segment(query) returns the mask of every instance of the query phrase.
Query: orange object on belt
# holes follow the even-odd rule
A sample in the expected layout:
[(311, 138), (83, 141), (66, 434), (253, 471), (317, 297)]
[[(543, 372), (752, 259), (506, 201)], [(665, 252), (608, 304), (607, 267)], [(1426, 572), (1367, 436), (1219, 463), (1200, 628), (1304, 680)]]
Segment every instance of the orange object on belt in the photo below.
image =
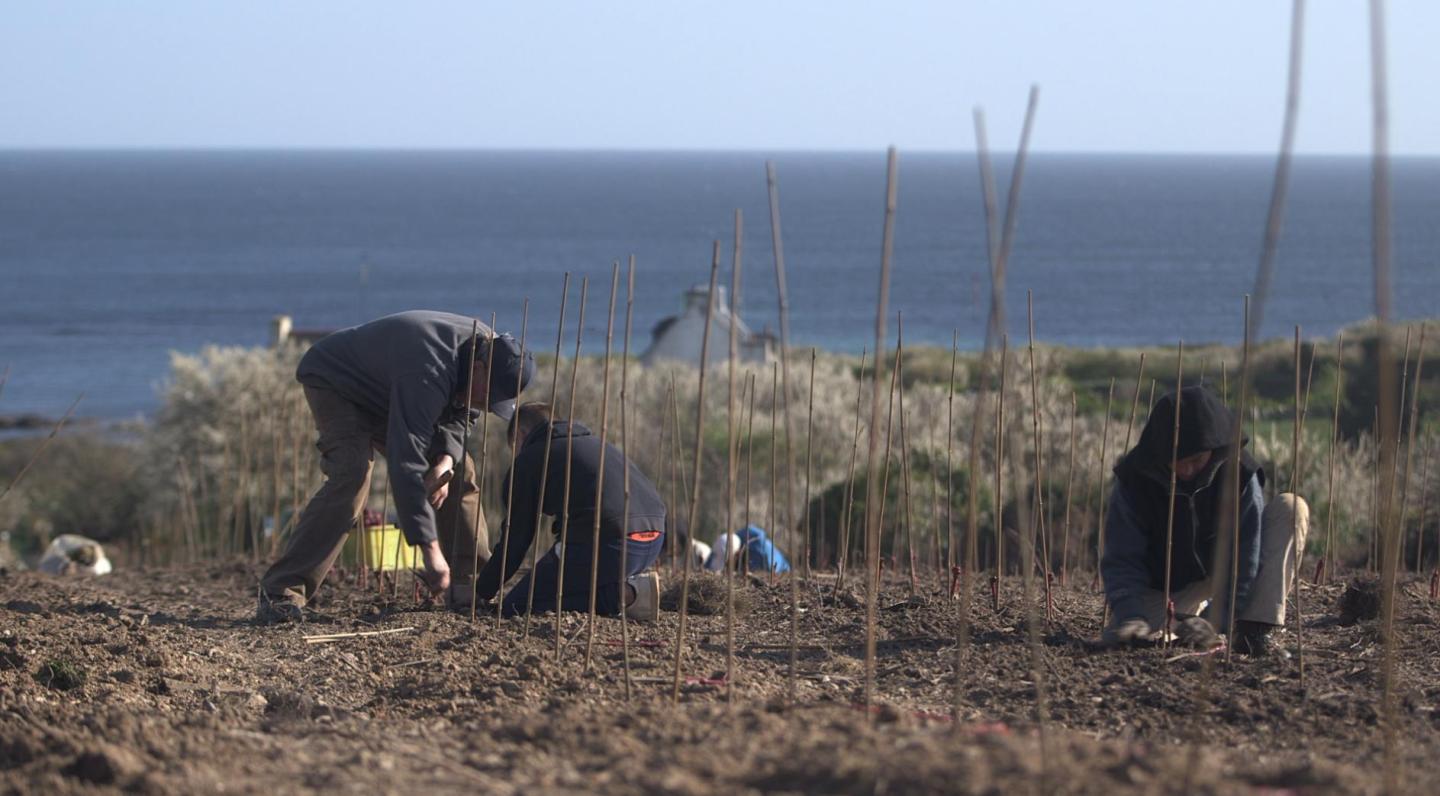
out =
[(651, 542), (656, 540), (662, 535), (661, 531), (653, 531), (633, 531), (628, 534), (628, 538), (633, 541), (642, 542)]

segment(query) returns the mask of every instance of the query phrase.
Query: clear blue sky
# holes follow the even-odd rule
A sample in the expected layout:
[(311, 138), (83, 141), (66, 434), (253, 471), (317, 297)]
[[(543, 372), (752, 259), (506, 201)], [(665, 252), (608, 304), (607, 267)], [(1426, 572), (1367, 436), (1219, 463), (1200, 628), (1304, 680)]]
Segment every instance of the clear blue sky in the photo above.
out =
[[(490, 2), (208, 0), (7, 2), (0, 31), (0, 147), (269, 147), (877, 149), (892, 143), (907, 149), (971, 149), (971, 107), (985, 106), (995, 142), (1013, 147), (1029, 83), (1043, 87), (1034, 147), (1056, 151), (1273, 152), (1278, 142), (1285, 78), (1289, 0), (987, 0), (866, 3), (813, 0)], [(1310, 0), (1299, 145), (1301, 152), (1361, 153), (1370, 148), (1367, 5), (1361, 0)], [(1440, 72), (1440, 1), (1394, 0), (1388, 4), (1393, 148), (1397, 153), (1440, 154), (1440, 106), (1430, 85)]]

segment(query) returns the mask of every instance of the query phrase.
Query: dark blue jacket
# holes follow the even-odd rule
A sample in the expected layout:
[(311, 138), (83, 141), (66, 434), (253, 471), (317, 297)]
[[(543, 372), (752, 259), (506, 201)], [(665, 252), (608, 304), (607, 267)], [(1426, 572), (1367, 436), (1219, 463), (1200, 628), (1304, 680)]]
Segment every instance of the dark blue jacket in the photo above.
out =
[[(1175, 485), (1173, 549), (1169, 562), (1172, 593), (1209, 576), (1218, 562), (1216, 599), (1210, 614), (1222, 628), (1228, 621), (1229, 551), (1216, 549), (1229, 541), (1230, 511), (1223, 498), (1226, 482), (1235, 477), (1232, 465), (1239, 463), (1241, 485), (1238, 577), (1235, 590), (1238, 609), (1244, 610), (1259, 567), (1264, 471), (1242, 448), (1234, 450), (1234, 420), (1226, 406), (1206, 387), (1188, 387), (1182, 390), (1179, 459), (1208, 450), (1213, 454), (1207, 467), (1190, 481)], [(1105, 546), (1101, 566), (1107, 600), (1119, 620), (1144, 615), (1143, 602), (1146, 593), (1163, 590), (1167, 565), (1165, 554), (1176, 396), (1169, 394), (1158, 400), (1136, 446), (1115, 468), (1116, 483), (1110, 498), (1105, 527)]]
[(753, 524), (736, 532), (749, 559), (749, 570), (754, 571), (770, 571), (781, 573), (790, 571), (791, 567), (786, 557), (767, 536), (764, 530)]
[[(665, 531), (666, 507), (653, 484), (614, 444), (603, 444), (585, 425), (558, 420), (531, 430), (521, 442), (513, 467), (502, 483), (502, 497), (513, 502), (506, 508), (509, 521), (495, 547), (495, 552), (476, 580), (476, 593), (479, 600), (490, 600), (519, 568), (535, 536), (540, 513), (557, 519), (553, 529), (558, 541), (563, 519), (568, 512), (568, 529), (565, 536), (567, 546), (591, 546), (596, 514), (600, 516), (600, 534), (603, 541), (621, 539), (634, 532)], [(565, 501), (566, 457), (571, 445), (569, 501)], [(630, 497), (627, 516), (623, 481), (628, 468), (630, 479)], [(602, 458), (606, 466), (598, 504), (596, 490)], [(507, 561), (500, 560), (506, 534), (510, 535)], [(548, 471), (542, 507), (540, 500), (541, 474)], [(548, 439), (550, 452), (547, 470), (544, 462)]]

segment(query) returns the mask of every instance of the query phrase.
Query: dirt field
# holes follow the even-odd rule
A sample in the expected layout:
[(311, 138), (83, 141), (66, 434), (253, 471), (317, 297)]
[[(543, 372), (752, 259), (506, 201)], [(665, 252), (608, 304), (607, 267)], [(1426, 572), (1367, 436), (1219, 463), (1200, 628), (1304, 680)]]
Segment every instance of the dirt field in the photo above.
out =
[[(676, 614), (663, 612), (659, 625), (632, 626), (634, 695), (625, 701), (617, 620), (598, 622), (591, 673), (584, 673), (585, 617), (563, 618), (561, 660), (555, 661), (554, 617), (538, 618), (522, 639), (522, 620), (470, 622), (462, 616), (384, 603), (346, 583), (326, 589), (320, 617), (299, 627), (252, 627), (255, 570), (238, 564), (124, 572), (92, 581), (60, 580), (28, 573), (0, 575), (0, 790), (6, 793), (195, 792), (585, 792), (1086, 793), (1379, 792), (1385, 759), (1378, 713), (1382, 650), (1373, 621), (1342, 627), (1335, 616), (1341, 585), (1305, 589), (1306, 688), (1299, 689), (1296, 661), (1219, 661), (1207, 696), (1202, 659), (1173, 650), (1093, 651), (1082, 640), (1097, 636), (1101, 601), (1086, 588), (1063, 589), (1055, 599), (1057, 618), (1043, 628), (1044, 685), (1049, 719), (1040, 732), (1018, 581), (1006, 583), (1007, 606), (996, 616), (984, 595), (963, 669), (961, 721), (951, 721), (957, 612), (933, 580), (918, 599), (900, 582), (880, 599), (877, 707), (862, 711), (864, 609), (859, 597), (816, 585), (801, 592), (797, 704), (785, 707), (789, 587), (752, 582), (739, 596), (752, 607), (739, 621), (734, 705), (726, 705), (724, 617), (691, 616), (686, 647), (686, 682), (677, 708), (668, 700)], [(1399, 779), (1405, 792), (1434, 793), (1440, 770), (1440, 610), (1419, 581), (1406, 584), (1399, 620)], [(394, 634), (307, 645), (303, 635), (402, 628)]]

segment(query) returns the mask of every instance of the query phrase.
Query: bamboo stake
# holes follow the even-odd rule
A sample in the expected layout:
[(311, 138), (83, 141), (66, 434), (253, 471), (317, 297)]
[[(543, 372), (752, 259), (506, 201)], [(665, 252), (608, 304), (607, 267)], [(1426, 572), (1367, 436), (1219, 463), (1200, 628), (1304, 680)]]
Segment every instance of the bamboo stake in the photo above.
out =
[[(614, 325), (615, 308), (619, 284), (619, 261), (615, 260), (612, 266), (612, 283), (607, 317), (606, 344), (603, 366), (600, 443), (601, 454), (596, 477), (594, 518), (592, 527), (590, 581), (584, 673), (588, 674), (592, 666), (599, 577), (598, 566), (605, 466), (609, 413), (609, 374)], [(624, 599), (626, 592), (625, 577), (619, 583), (621, 602), (621, 613), (624, 613)], [(628, 543), (626, 536), (629, 531), (628, 525), (621, 529), (622, 538), (620, 544), (623, 549)]]
[[(466, 468), (464, 459), (469, 455), (469, 443), (472, 425), (471, 412), (473, 408), (474, 375), (478, 344), (478, 320), (472, 319), (472, 332), (469, 343), (470, 349), (465, 377), (466, 390), (464, 424), (460, 461), (455, 463), (459, 473), (459, 478), (452, 478), (452, 484), (463, 493)], [(458, 543), (461, 527), (461, 516), (460, 505), (457, 505), (452, 524), (452, 537), (449, 561), (456, 561), (458, 557)], [(493, 357), (487, 357), (486, 385), (488, 391), (489, 377), (489, 362)], [(494, 334), (493, 317), (490, 332)], [(472, 583), (474, 579), (474, 571), (472, 567)]]
[[(481, 422), (479, 462), (476, 475), (476, 509), (471, 531), (472, 558), (470, 572), (471, 585), (469, 607), (470, 621), (475, 623), (477, 614), (476, 597), (476, 583), (480, 573), (479, 550), (480, 527), (484, 519), (484, 500), (489, 437), (488, 428), (490, 413), (487, 406), (483, 411)], [(490, 354), (487, 358), (485, 375), (488, 403), (488, 386), (492, 378), (495, 340), (498, 335), (496, 328), (496, 314), (492, 312), (490, 324), (491, 345)], [(520, 347), (520, 356), (523, 364), (524, 352), (524, 328), (528, 320), (528, 299), (523, 306), (527, 317), (522, 322), (522, 341)], [(503, 602), (503, 583), (499, 583), (500, 588), (497, 603)], [(517, 373), (517, 387), (515, 395), (519, 396), (521, 375)], [(468, 456), (468, 441), (462, 448), (463, 456)], [(467, 408), (467, 430), (471, 422), (469, 409)], [(457, 522), (461, 512), (462, 503), (456, 509)], [(465, 486), (462, 477), (461, 490), (461, 500)], [(462, 474), (464, 471), (464, 462), (462, 461)], [(524, 367), (519, 368), (522, 375)], [(467, 395), (467, 404), (471, 401)], [(504, 560), (502, 556), (502, 574)], [(471, 466), (475, 466), (472, 458)]]
[(1076, 443), (1076, 431), (1078, 412), (1078, 400), (1075, 392), (1072, 388), (1071, 395), (1072, 412), (1070, 427), (1070, 442), (1067, 472), (1066, 490), (1061, 563), (1060, 572), (1060, 582), (1062, 586), (1068, 584), (1068, 554), (1071, 531), (1071, 514), (1074, 479)]
[[(629, 529), (631, 488), (628, 439), (628, 371), (633, 313), (635, 278), (635, 254), (629, 256), (627, 275), (626, 315), (621, 372), (620, 411), (620, 448), (627, 461), (623, 477), (623, 493), (622, 516), (625, 528)], [(632, 698), (632, 681), (628, 619), (624, 598), (627, 594), (625, 588), (628, 577), (628, 541), (621, 544), (619, 577), (621, 585), (622, 605), (620, 612), (622, 657), (626, 702)], [(670, 546), (674, 547), (677, 541), (672, 538)]]
[(1292, 514), (1292, 543), (1294, 547), (1293, 597), (1296, 616), (1297, 658), (1299, 682), (1302, 693), (1305, 688), (1305, 676), (1303, 630), (1303, 619), (1300, 586), (1304, 547), (1300, 540), (1298, 501), (1300, 497), (1301, 474), (1300, 469), (1300, 437), (1303, 424), (1301, 389), (1301, 328), (1296, 324), (1294, 342), (1294, 366), (1295, 384), (1294, 427), (1292, 443), (1292, 458), (1291, 493), (1297, 502), (1296, 509)]
[[(1440, 435), (1431, 438), (1429, 449), (1429, 455), (1426, 460), (1422, 477), (1422, 489), (1420, 531), (1423, 536), (1426, 524), (1428, 505), (1428, 497), (1430, 493), (1429, 469), (1431, 464), (1436, 458), (1437, 441), (1440, 441)], [(1440, 523), (1437, 523), (1437, 550), (1440, 550)], [(1440, 584), (1440, 576), (1432, 575), (1432, 582)], [(1437, 565), (1437, 572), (1440, 572), (1440, 565)]]
[(20, 470), (11, 480), (3, 492), (0, 492), (0, 503), (3, 503), (5, 497), (9, 495), (53, 441), (85, 396), (85, 392), (81, 392), (53, 428), (50, 433), (30, 456)]
[[(510, 454), (508, 488), (504, 499), (506, 511), (500, 548), (501, 573), (495, 597), (495, 631), (499, 631), (503, 610), (505, 591), (504, 573), (508, 563), (508, 556), (510, 545), (510, 532), (513, 509), (515, 483), (514, 470), (520, 445), (522, 441), (519, 436), (519, 422), (510, 424), (514, 427), (509, 440)], [(527, 351), (528, 311), (529, 299), (525, 298), (522, 304), (522, 320), (520, 344), (520, 358), (523, 363)], [(471, 621), (475, 620), (479, 571), (474, 571), (472, 575), (471, 602)], [(522, 367), (516, 378), (516, 395), (518, 398), (523, 386), (522, 380), (524, 368)], [(538, 522), (535, 531), (538, 536)]]
[[(697, 394), (694, 439), (693, 479), (688, 525), (692, 534), (698, 522), (698, 514), (702, 471), (703, 431), (705, 408), (705, 387), (711, 329), (716, 301), (715, 297), (720, 257), (720, 244), (718, 240), (714, 242), (707, 300), (706, 326), (702, 338), (701, 356)], [(682, 675), (686, 620), (688, 615), (688, 603), (691, 557), (688, 553), (684, 557), (681, 594), (675, 649), (674, 676), (671, 697), (672, 703), (678, 704)]]
[[(809, 570), (810, 541), (810, 493), (813, 457), (813, 414), (816, 349), (811, 348), (809, 387), (807, 406), (806, 455), (806, 474), (804, 498), (804, 556), (807, 575)], [(790, 638), (788, 682), (788, 702), (792, 707), (796, 702), (796, 684), (798, 660), (798, 622), (799, 618), (797, 573), (792, 565), (790, 573)]]
[(1008, 377), (1008, 334), (1001, 334), (1002, 344), (1000, 359), (1000, 381), (996, 399), (996, 416), (995, 445), (996, 455), (994, 481), (994, 514), (996, 549), (996, 570), (992, 584), (992, 594), (993, 610), (999, 612), (1003, 579), (1005, 572), (1004, 541), (1004, 490), (1003, 475), (1005, 447), (1004, 433), (1005, 423), (1005, 400)]
[(837, 558), (837, 576), (835, 593), (838, 594), (844, 583), (850, 548), (850, 537), (855, 480), (855, 475), (858, 453), (862, 400), (864, 392), (864, 371), (866, 351), (863, 347), (857, 378), (855, 420), (841, 521), (839, 554)]
[[(1107, 461), (1108, 443), (1114, 393), (1115, 380), (1112, 376), (1109, 383), (1099, 459), (1096, 464), (1097, 502), (1097, 546), (1095, 580), (1100, 591), (1104, 595), (1104, 584), (1103, 565), (1105, 545), (1105, 513), (1106, 505), (1105, 482), (1105, 466)], [(1103, 630), (1109, 615), (1109, 601), (1107, 596), (1102, 605), (1101, 625)]]
[[(772, 377), (770, 445), (770, 493), (768, 522), (773, 541), (778, 539), (777, 520), (777, 503), (779, 502), (777, 453), (779, 437), (777, 431), (780, 407), (779, 382), (779, 363), (772, 363)], [(767, 556), (767, 580), (773, 586), (776, 577), (775, 566), (775, 557), (773, 551)]]
[[(772, 234), (772, 245), (776, 278), (781, 342), (780, 349), (780, 363), (783, 392), (782, 407), (775, 411), (783, 411), (784, 421), (785, 476), (784, 511), (780, 518), (791, 533), (791, 550), (799, 549), (793, 543), (794, 522), (793, 507), (795, 459), (792, 441), (793, 437), (789, 407), (790, 389), (788, 358), (790, 347), (789, 322), (789, 307), (781, 226), (777, 176), (773, 162), (766, 161), (767, 186)], [(776, 501), (772, 491), (772, 504)], [(775, 535), (778, 544), (778, 530)]]
[[(542, 454), (541, 476), (536, 504), (536, 512), (534, 520), (534, 539), (532, 543), (530, 576), (528, 582), (525, 616), (522, 633), (522, 639), (528, 639), (533, 612), (536, 568), (539, 558), (541, 524), (548, 479), (550, 454), (554, 439), (553, 421), (547, 427), (546, 444)], [(565, 272), (562, 288), (562, 296), (552, 371), (552, 387), (549, 404), (553, 412), (558, 394), (558, 377), (564, 333), (564, 323), (568, 299), (569, 272)]]
[[(726, 415), (727, 433), (725, 511), (724, 518), (726, 534), (734, 531), (734, 510), (736, 498), (737, 456), (737, 440), (735, 419), (736, 405), (736, 365), (738, 357), (738, 311), (736, 307), (741, 281), (743, 234), (743, 214), (737, 207), (734, 216), (734, 239), (732, 259), (731, 307), (728, 335), (727, 387), (727, 411)], [(734, 702), (735, 648), (734, 584), (733, 569), (728, 559), (728, 536), (727, 549), (723, 554), (726, 597), (726, 703), (732, 707)]]
[[(1035, 361), (1034, 334), (1033, 292), (1028, 289), (1026, 294), (1027, 304), (1028, 353), (1031, 389), (1032, 426), (1034, 437), (1035, 451), (1033, 480), (1034, 484), (1034, 515), (1030, 531), (1032, 538), (1040, 536), (1043, 557), (1041, 575), (1045, 578), (1044, 589), (1045, 602), (1047, 606), (1047, 618), (1051, 618), (1049, 608), (1052, 604), (1050, 577), (1050, 549), (1044, 526), (1045, 498), (1043, 486), (1044, 476), (1043, 443), (1037, 370)], [(1026, 567), (1034, 565), (1028, 557)]]
[[(677, 531), (675, 538), (669, 539), (672, 572), (678, 562), (676, 550), (680, 542), (678, 534), (680, 524), (678, 515), (672, 520), (670, 516), (677, 508), (676, 480), (676, 467), (674, 457), (670, 455), (671, 445), (668, 435), (671, 425), (671, 415), (669, 407), (673, 398), (674, 386), (673, 372), (670, 380), (666, 385), (666, 394), (660, 411), (662, 422), (659, 437), (658, 454), (661, 458), (659, 465), (667, 474), (667, 522)], [(689, 530), (685, 528), (685, 533), (689, 539)]]
[(554, 652), (557, 663), (561, 657), (563, 636), (562, 627), (565, 565), (568, 554), (569, 523), (573, 460), (573, 428), (580, 356), (583, 339), (584, 320), (588, 289), (588, 277), (582, 277), (580, 292), (580, 301), (577, 318), (575, 350), (572, 363), (566, 435), (566, 451), (563, 481), (555, 599), (554, 638)]
[(1247, 293), (1244, 302), (1244, 316), (1241, 369), (1237, 391), (1237, 411), (1235, 415), (1234, 461), (1231, 467), (1231, 493), (1233, 504), (1233, 520), (1231, 528), (1230, 566), (1227, 608), (1227, 630), (1228, 636), (1225, 654), (1228, 664), (1234, 647), (1236, 632), (1235, 624), (1239, 563), (1239, 549), (1242, 485), (1241, 481), (1244, 434), (1244, 420), (1249, 384), (1249, 357), (1251, 328), (1250, 319), (1250, 297)]
[(1263, 318), (1279, 242), (1288, 187), (1300, 99), (1304, 16), (1304, 0), (1294, 0), (1292, 8), (1287, 87), (1280, 148), (1276, 164), (1261, 256), (1254, 288), (1254, 329), (1263, 332)]
[(878, 537), (881, 518), (877, 513), (875, 461), (879, 415), (879, 388), (883, 370), (879, 353), (885, 349), (884, 344), (898, 182), (898, 163), (896, 149), (892, 146), (887, 153), (887, 179), (885, 195), (880, 276), (876, 305), (875, 340), (876, 362), (868, 439), (866, 495), (865, 546), (866, 615), (863, 704), (867, 710), (873, 705), (875, 693), (875, 635), (878, 581), (876, 570), (879, 556)]
[[(1399, 535), (1400, 554), (1402, 558), (1405, 544), (1406, 526), (1408, 518), (1409, 492), (1416, 433), (1419, 418), (1418, 413), (1424, 356), (1425, 333), (1426, 327), (1422, 322), (1418, 342), (1413, 394), (1410, 403), (1410, 416), (1403, 477), (1401, 481)], [(1420, 571), (1419, 555), (1420, 548), (1423, 544), (1423, 526), (1417, 538), (1417, 555), (1416, 572)]]
[(917, 588), (916, 557), (911, 497), (910, 450), (908, 439), (904, 398), (903, 365), (903, 313), (898, 313), (897, 318), (897, 355), (894, 379), (898, 396), (898, 406), (900, 433), (900, 449), (903, 495), (903, 530), (907, 543), (907, 553), (909, 561), (909, 596), (914, 598)]
[[(756, 390), (754, 371), (747, 373), (748, 378), (747, 387), (749, 396), (746, 439), (745, 488), (744, 522), (747, 529), (752, 523), (752, 494), (753, 448), (754, 437), (753, 428), (755, 412), (755, 400)], [(741, 561), (734, 565), (743, 568), (743, 573), (748, 576), (750, 568), (748, 550), (742, 547)], [(724, 537), (726, 545), (725, 553), (727, 566), (730, 566), (729, 536)], [(735, 532), (733, 528), (725, 530), (727, 534)]]
[[(1395, 409), (1395, 384), (1389, 336), (1391, 317), (1391, 236), (1388, 97), (1386, 70), (1384, 0), (1372, 0), (1369, 4), (1373, 110), (1372, 126), (1374, 147), (1372, 190), (1372, 236), (1376, 314), (1379, 324), (1379, 396), (1382, 409), (1380, 417), (1381, 478), (1391, 469), (1396, 452), (1389, 444), (1398, 427)], [(1382, 707), (1385, 765), (1384, 785), (1386, 792), (1397, 792), (1399, 783), (1399, 757), (1395, 703), (1395, 648), (1397, 644), (1394, 627), (1398, 557), (1386, 551), (1382, 565), (1382, 592), (1383, 630)], [(1382, 518), (1382, 537), (1389, 548), (1399, 547), (1394, 519), (1390, 512), (1389, 496), (1393, 490), (1393, 476), (1388, 478), (1386, 510)]]
[[(672, 415), (671, 457), (672, 475), (672, 495), (677, 479), (679, 488), (678, 497), (673, 499), (671, 504), (685, 511), (684, 501), (690, 490), (689, 479), (683, 465), (684, 450), (680, 430), (681, 419), (678, 398), (679, 390), (675, 372), (671, 370), (670, 406)], [(672, 568), (678, 569), (680, 565), (678, 548), (672, 544)], [(693, 537), (693, 529), (686, 528), (686, 533)]]
[[(885, 443), (879, 502), (879, 528), (877, 532), (877, 555), (879, 559), (875, 577), (879, 578), (883, 570), (883, 538), (888, 497), (888, 488), (890, 473), (894, 424), (894, 411), (896, 387), (901, 358), (901, 349), (897, 346), (895, 360), (891, 372), (889, 388), (885, 432)], [(898, 538), (892, 544), (892, 554), (898, 559)]]
[(1161, 635), (1162, 647), (1168, 648), (1173, 613), (1170, 609), (1172, 593), (1172, 587), (1174, 520), (1174, 507), (1178, 475), (1177, 470), (1182, 404), (1183, 374), (1183, 339), (1178, 344), (1172, 447), (1168, 495), (1164, 587), (1165, 624)]
[(954, 412), (955, 378), (958, 355), (958, 329), (952, 329), (952, 353), (947, 394), (946, 457), (946, 547), (946, 570), (951, 572), (957, 563), (954, 515), (953, 482), (954, 456)]

